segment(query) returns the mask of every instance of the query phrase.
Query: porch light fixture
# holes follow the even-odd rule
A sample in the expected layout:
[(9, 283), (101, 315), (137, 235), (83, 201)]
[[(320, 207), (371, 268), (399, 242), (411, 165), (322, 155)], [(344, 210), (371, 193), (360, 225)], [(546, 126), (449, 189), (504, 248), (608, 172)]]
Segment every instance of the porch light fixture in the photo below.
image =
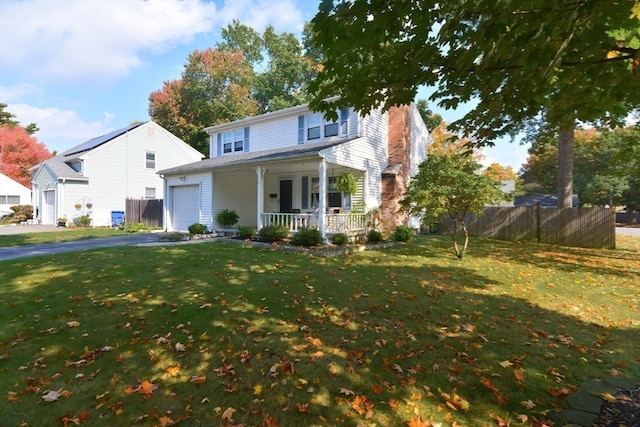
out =
[(180, 176), (179, 179), (180, 181), (184, 182), (186, 180), (186, 176)]
[(276, 201), (277, 199), (277, 194), (275, 193), (271, 193), (270, 192), (269, 197), (271, 201)]

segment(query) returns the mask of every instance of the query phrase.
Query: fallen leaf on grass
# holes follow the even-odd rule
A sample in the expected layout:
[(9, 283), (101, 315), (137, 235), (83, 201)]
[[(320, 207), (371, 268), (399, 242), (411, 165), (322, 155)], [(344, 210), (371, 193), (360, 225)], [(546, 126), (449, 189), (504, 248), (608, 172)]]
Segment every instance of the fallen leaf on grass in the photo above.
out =
[(407, 422), (408, 427), (433, 427), (434, 425), (429, 421), (425, 421), (420, 417), (416, 418), (418, 419), (412, 419)]
[(237, 411), (234, 408), (230, 407), (223, 412), (222, 417), (223, 420), (227, 420), (231, 422), (233, 422), (232, 418), (234, 413)]
[(457, 410), (467, 411), (469, 408), (469, 402), (467, 401), (456, 393), (457, 390), (454, 388), (451, 394), (446, 393), (439, 389), (440, 394), (445, 400), (447, 406), (454, 410), (459, 411)]
[(344, 388), (340, 388), (339, 394), (344, 394), (345, 396), (354, 395), (355, 393), (351, 390)]
[(181, 352), (185, 352), (186, 350), (186, 349), (185, 345), (184, 345), (179, 342), (175, 344), (175, 347), (176, 351)]
[(81, 324), (77, 321), (70, 321), (65, 324), (69, 327), (74, 328), (81, 326), (79, 325)]
[(171, 378), (172, 376), (172, 378), (177, 376), (180, 370), (180, 365), (175, 365), (177, 366), (171, 366), (166, 369), (166, 371)]
[(61, 397), (68, 397), (72, 394), (69, 390), (65, 390), (61, 389), (53, 391), (54, 390), (48, 390), (43, 394), (42, 398), (44, 401), (51, 402), (58, 400)]
[(190, 380), (191, 383), (196, 384), (201, 384), (205, 382), (206, 380), (206, 375), (203, 374), (203, 375), (192, 376)]

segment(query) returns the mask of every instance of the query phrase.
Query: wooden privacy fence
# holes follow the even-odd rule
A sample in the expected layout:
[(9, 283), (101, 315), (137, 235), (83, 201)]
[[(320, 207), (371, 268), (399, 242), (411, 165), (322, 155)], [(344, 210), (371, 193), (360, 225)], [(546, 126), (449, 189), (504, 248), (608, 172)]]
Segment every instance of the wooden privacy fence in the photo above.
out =
[(126, 199), (125, 212), (125, 224), (136, 223), (143, 223), (150, 227), (163, 227), (163, 199)]
[(471, 236), (476, 236), (511, 241), (519, 241), (534, 240), (540, 243), (577, 247), (615, 249), (615, 218), (613, 209), (596, 207), (592, 208), (562, 208), (542, 207), (538, 206), (500, 207), (487, 207), (482, 215), (467, 214), (465, 222)]

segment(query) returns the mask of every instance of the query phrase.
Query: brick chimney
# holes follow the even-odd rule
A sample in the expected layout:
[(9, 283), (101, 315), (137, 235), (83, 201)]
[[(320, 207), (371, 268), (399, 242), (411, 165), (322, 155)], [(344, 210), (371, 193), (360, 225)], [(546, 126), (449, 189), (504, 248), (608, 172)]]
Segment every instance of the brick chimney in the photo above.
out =
[(408, 224), (408, 214), (398, 212), (400, 208), (399, 202), (403, 197), (409, 185), (410, 171), (411, 136), (411, 114), (409, 105), (391, 107), (388, 113), (388, 164), (382, 175), (382, 184), (380, 226), (383, 232), (392, 232), (397, 225)]

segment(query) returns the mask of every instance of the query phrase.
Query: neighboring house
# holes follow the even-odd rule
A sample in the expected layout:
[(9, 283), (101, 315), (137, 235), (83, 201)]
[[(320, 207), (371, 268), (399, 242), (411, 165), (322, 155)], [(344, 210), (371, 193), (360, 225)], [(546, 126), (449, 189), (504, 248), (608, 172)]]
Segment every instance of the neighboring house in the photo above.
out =
[(0, 172), (0, 219), (13, 212), (10, 208), (17, 205), (31, 205), (31, 189), (26, 187), (5, 175)]
[[(514, 202), (514, 206), (535, 206), (539, 203), (541, 207), (557, 207), (557, 195), (539, 193), (535, 193), (515, 197)], [(572, 207), (575, 208), (579, 207), (579, 199), (577, 195), (573, 193), (572, 198)]]
[[(339, 232), (363, 232), (366, 226), (364, 213), (378, 208), (381, 227), (389, 230), (400, 224), (409, 224), (408, 215), (398, 213), (399, 204), (411, 177), (417, 173), (419, 163), (425, 160), (430, 135), (415, 105), (394, 107), (387, 113), (375, 110), (363, 117), (352, 109), (340, 109), (337, 121), (328, 120), (320, 113), (316, 113), (303, 105), (204, 129), (210, 136), (210, 159), (159, 171), (166, 181), (165, 226), (168, 231), (185, 231), (192, 223), (201, 223), (213, 230), (222, 228), (216, 221), (216, 215), (224, 209), (235, 210), (240, 216), (239, 224), (260, 228), (274, 223), (288, 225), (293, 233), (301, 226), (317, 226), (324, 236)], [(334, 185), (336, 177), (349, 171), (357, 181), (358, 191), (352, 195), (337, 191)]]
[(204, 156), (156, 123), (150, 121), (132, 125), (89, 140), (49, 159), (33, 168), (33, 183), (34, 205), (37, 210), (39, 223), (54, 225), (61, 216), (71, 221), (81, 215), (90, 215), (93, 226), (112, 226), (113, 213), (124, 212), (126, 199), (159, 199), (164, 197), (163, 181), (156, 171), (201, 160)]

